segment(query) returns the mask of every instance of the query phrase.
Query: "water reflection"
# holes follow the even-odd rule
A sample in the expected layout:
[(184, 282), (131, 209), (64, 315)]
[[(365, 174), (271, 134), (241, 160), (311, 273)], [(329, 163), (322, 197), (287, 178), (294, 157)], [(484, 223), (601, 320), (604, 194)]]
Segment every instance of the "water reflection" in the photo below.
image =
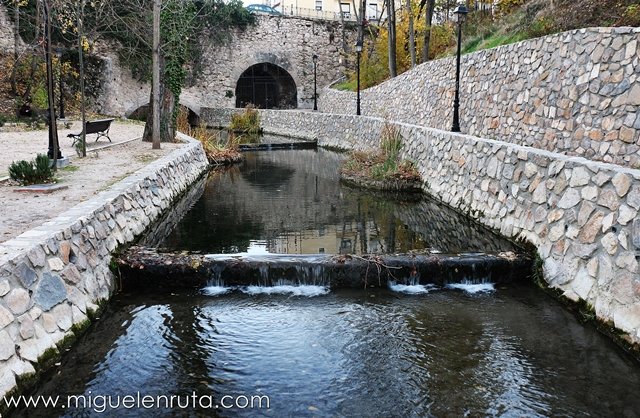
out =
[(324, 150), (247, 152), (247, 161), (240, 166), (211, 173), (201, 198), (160, 246), (178, 250), (194, 250), (213, 253), (245, 252), (253, 246), (262, 246), (272, 253), (314, 254), (319, 253), (343, 254), (388, 253), (427, 249), (446, 253), (513, 250), (514, 246), (455, 212), (426, 198), (408, 200), (404, 197), (385, 194), (377, 194), (344, 186), (339, 183), (338, 169), (344, 155)]
[[(212, 397), (218, 403), (223, 395), (262, 394), (270, 397), (271, 410), (152, 409), (107, 411), (106, 416), (365, 416), (369, 417), (448, 416), (607, 416), (634, 415), (640, 406), (635, 390), (640, 384), (640, 367), (611, 346), (608, 340), (591, 328), (581, 326), (569, 313), (532, 287), (513, 286), (492, 294), (474, 295), (439, 290), (420, 297), (401, 297), (383, 290), (372, 293), (342, 291), (317, 298), (231, 295), (212, 297), (184, 294), (161, 296), (119, 295), (106, 315), (63, 361), (61, 369), (38, 390), (37, 395), (97, 394), (104, 395), (189, 395), (194, 392)], [(17, 416), (74, 416), (99, 415), (89, 407), (56, 410), (20, 411)]]

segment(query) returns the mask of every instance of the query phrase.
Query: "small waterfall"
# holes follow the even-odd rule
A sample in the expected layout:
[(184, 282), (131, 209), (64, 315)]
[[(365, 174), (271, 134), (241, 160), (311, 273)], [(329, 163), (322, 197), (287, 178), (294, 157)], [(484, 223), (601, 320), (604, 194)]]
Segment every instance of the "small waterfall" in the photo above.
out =
[(449, 283), (444, 286), (448, 289), (461, 290), (471, 294), (486, 293), (495, 291), (495, 283), (491, 282), (489, 277), (482, 279), (467, 279), (462, 281), (458, 283)]
[(229, 292), (234, 289), (225, 286), (224, 281), (219, 278), (220, 275), (218, 271), (218, 278), (214, 277), (207, 282), (206, 286), (201, 289), (201, 293), (210, 296), (215, 296), (224, 294)]
[(282, 295), (301, 296), (311, 297), (329, 294), (330, 290), (327, 286), (304, 284), (285, 279), (281, 279), (274, 282), (272, 286), (249, 286), (241, 287), (240, 290), (244, 293), (252, 295), (271, 295), (278, 294)]
[(404, 281), (407, 283), (398, 283), (395, 281), (389, 281), (389, 287), (392, 291), (401, 293), (412, 294), (425, 294), (429, 292), (438, 288), (435, 284), (426, 284), (424, 285), (420, 284), (420, 276), (418, 272), (414, 272)]

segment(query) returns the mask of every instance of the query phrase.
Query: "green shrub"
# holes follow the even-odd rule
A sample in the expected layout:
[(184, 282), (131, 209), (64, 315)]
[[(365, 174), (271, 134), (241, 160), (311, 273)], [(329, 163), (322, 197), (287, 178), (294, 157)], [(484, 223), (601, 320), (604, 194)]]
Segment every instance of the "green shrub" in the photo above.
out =
[(45, 109), (49, 108), (48, 101), (48, 95), (46, 90), (44, 86), (39, 86), (34, 90), (32, 98), (32, 102), (35, 107), (39, 109)]
[(34, 161), (27, 161), (23, 160), (12, 163), (9, 167), (9, 172), (10, 178), (23, 185), (52, 182), (53, 178), (53, 173), (51, 169), (51, 163), (48, 157), (43, 154), (38, 154)]
[(6, 122), (6, 118), (2, 115), (0, 115), (0, 127), (4, 126), (4, 125)]
[(253, 105), (249, 105), (240, 113), (236, 113), (231, 116), (231, 122), (229, 128), (231, 131), (249, 134), (256, 134), (260, 133), (260, 124), (259, 113)]

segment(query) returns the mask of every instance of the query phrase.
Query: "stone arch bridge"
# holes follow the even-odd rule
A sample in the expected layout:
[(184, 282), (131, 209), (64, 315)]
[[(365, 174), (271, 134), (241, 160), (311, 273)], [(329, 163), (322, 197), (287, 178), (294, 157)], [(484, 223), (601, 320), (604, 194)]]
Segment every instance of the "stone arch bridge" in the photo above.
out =
[[(242, 107), (251, 102), (262, 108), (311, 108), (313, 104), (314, 74), (313, 54), (317, 55), (317, 85), (318, 91), (344, 74), (346, 68), (342, 42), (349, 46), (355, 44), (356, 30), (352, 23), (343, 25), (336, 21), (315, 20), (283, 16), (258, 16), (256, 25), (243, 31), (235, 30), (231, 42), (225, 45), (215, 45), (205, 42), (201, 73), (192, 85), (185, 88), (179, 102), (198, 115), (201, 107)], [(123, 116), (128, 116), (149, 102), (150, 85), (136, 81), (113, 53), (102, 51), (105, 62), (103, 97), (99, 100), (101, 113)]]

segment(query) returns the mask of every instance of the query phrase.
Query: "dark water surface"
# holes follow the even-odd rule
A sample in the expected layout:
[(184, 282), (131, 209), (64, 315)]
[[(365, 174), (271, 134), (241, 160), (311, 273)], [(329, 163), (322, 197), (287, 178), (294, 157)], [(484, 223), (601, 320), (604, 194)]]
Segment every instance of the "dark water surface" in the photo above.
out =
[[(464, 292), (444, 290), (414, 297), (381, 290), (376, 292), (342, 291), (312, 298), (271, 295), (249, 296), (237, 292), (215, 297), (191, 293), (168, 295), (118, 295), (100, 320), (63, 361), (59, 373), (52, 376), (37, 394), (68, 395), (104, 395), (189, 395), (194, 391), (220, 402), (223, 396), (268, 395), (271, 409), (166, 410), (122, 409), (105, 412), (106, 416), (258, 416), (288, 417), (317, 416), (379, 417), (440, 416), (636, 416), (640, 411), (640, 368), (594, 329), (580, 325), (573, 315), (533, 287), (513, 284), (491, 293), (471, 295)], [(21, 416), (70, 416), (99, 415), (90, 408), (31, 411)]]
[[(280, 286), (290, 295), (272, 294), (276, 288), (246, 288), (229, 290), (221, 282), (202, 291), (186, 290), (176, 293), (117, 294), (105, 312), (34, 394), (60, 396), (61, 408), (19, 410), (17, 417), (83, 416), (170, 417), (174, 416), (365, 417), (559, 416), (632, 417), (640, 415), (640, 366), (592, 327), (582, 325), (559, 304), (528, 283), (501, 285), (496, 289), (486, 283), (477, 288), (465, 285), (462, 290), (418, 288), (423, 294), (412, 295), (390, 290), (343, 290), (330, 293), (324, 288)], [(244, 166), (213, 174), (195, 188), (145, 241), (170, 248), (222, 253), (251, 251), (281, 253), (384, 253), (424, 249), (447, 252), (515, 250), (515, 246), (428, 199), (406, 201), (339, 186), (337, 172), (341, 155), (325, 151), (282, 151), (250, 154)], [(241, 406), (257, 395), (268, 396), (270, 408), (206, 408), (210, 403), (230, 405), (232, 396)], [(66, 395), (84, 395), (85, 408), (68, 408)], [(145, 409), (137, 400), (147, 396), (161, 408)], [(163, 408), (176, 395), (185, 408)], [(137, 401), (133, 408), (122, 407), (126, 395)]]
[(256, 249), (273, 253), (313, 254), (318, 253), (338, 254), (391, 253), (426, 249), (446, 253), (471, 252), (493, 252), (517, 249), (513, 244), (430, 199), (417, 197), (410, 200), (391, 195), (382, 195), (351, 188), (340, 184), (338, 170), (344, 155), (324, 150), (247, 152), (247, 161), (240, 166), (212, 174), (206, 183), (201, 197), (172, 232), (159, 246), (177, 250), (194, 250), (212, 253), (233, 253)]

